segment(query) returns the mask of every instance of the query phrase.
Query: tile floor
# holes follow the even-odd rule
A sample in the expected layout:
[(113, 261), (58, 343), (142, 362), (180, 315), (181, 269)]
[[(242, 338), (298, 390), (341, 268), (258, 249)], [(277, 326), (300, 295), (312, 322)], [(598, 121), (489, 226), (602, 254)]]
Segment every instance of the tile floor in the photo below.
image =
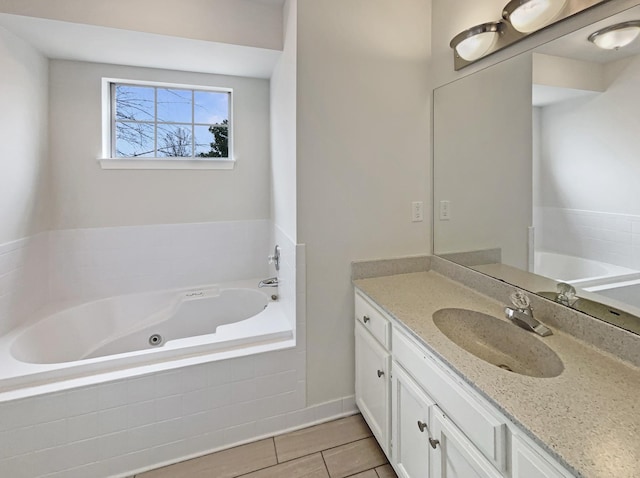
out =
[(317, 478), (395, 478), (397, 477), (360, 414), (341, 419), (233, 448), (136, 475), (136, 478)]

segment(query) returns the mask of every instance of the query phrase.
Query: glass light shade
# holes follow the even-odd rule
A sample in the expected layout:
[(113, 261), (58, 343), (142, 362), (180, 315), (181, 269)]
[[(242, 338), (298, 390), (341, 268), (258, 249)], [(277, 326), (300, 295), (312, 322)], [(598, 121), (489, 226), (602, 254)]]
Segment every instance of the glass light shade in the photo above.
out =
[(640, 33), (640, 25), (634, 25), (613, 29), (607, 31), (599, 32), (589, 37), (589, 40), (602, 49), (612, 50), (616, 50), (629, 44), (635, 40)]
[(482, 32), (484, 33), (479, 33), (465, 39), (458, 44), (455, 48), (458, 55), (462, 58), (468, 61), (474, 61), (484, 56), (491, 48), (495, 44), (498, 34), (497, 32)]
[(530, 0), (526, 1), (518, 0), (514, 0), (505, 7), (503, 17), (507, 19), (516, 30), (523, 33), (531, 33), (547, 25), (555, 19), (565, 6), (567, 0)]

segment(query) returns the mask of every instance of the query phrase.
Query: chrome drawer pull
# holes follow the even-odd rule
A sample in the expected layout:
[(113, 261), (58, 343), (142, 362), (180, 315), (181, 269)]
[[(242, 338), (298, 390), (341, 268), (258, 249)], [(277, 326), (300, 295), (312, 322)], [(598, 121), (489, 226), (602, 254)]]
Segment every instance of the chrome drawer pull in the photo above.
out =
[(440, 443), (439, 440), (431, 438), (429, 438), (429, 442), (432, 448), (435, 449), (436, 449), (437, 445)]
[(380, 370), (379, 371), (378, 369), (377, 374), (379, 378), (383, 376), (384, 375), (384, 371)]
[(369, 322), (370, 321), (370, 317), (369, 317), (365, 315), (363, 316), (363, 320), (365, 324)]
[(420, 432), (424, 432), (426, 428), (427, 431), (428, 429), (428, 428), (427, 424), (419, 420), (417, 422), (418, 427), (420, 431)]

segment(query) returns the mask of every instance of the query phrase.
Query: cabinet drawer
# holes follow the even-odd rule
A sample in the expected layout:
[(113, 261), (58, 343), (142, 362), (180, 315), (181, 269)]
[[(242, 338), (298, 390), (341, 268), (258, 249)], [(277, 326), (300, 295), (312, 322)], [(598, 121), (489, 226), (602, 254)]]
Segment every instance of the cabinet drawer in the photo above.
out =
[(402, 332), (393, 328), (393, 347), (394, 359), (404, 367), (424, 389), (444, 412), (462, 431), (490, 462), (501, 471), (506, 470), (506, 424), (497, 418), (447, 372), (443, 370), (429, 354)]
[(356, 291), (355, 298), (355, 308), (356, 320), (362, 323), (365, 327), (385, 348), (390, 349), (390, 322), (381, 312), (366, 299), (358, 293)]

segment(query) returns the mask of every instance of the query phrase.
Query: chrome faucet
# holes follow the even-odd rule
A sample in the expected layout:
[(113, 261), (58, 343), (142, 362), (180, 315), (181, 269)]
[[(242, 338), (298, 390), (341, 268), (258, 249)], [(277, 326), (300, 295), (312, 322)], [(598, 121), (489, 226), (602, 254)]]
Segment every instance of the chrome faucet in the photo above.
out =
[(259, 288), (268, 287), (278, 287), (278, 277), (270, 277), (272, 278), (265, 279), (260, 281), (258, 286)]
[(507, 318), (517, 325), (525, 329), (544, 337), (552, 334), (551, 330), (542, 324), (533, 317), (533, 311), (530, 305), (530, 301), (527, 295), (521, 291), (515, 291), (510, 297), (515, 309), (510, 307), (505, 307), (505, 313)]

